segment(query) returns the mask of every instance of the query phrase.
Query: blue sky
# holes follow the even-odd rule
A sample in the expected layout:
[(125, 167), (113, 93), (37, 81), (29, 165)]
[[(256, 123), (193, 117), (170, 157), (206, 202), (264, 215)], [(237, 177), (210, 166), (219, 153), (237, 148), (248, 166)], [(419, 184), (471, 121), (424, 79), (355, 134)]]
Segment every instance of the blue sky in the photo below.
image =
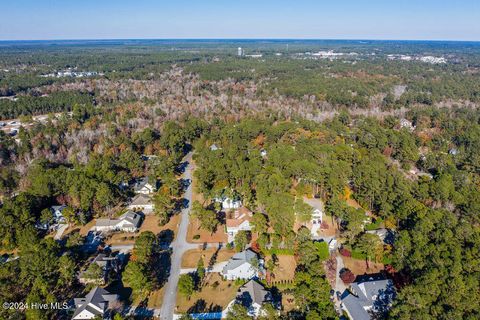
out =
[(469, 40), (480, 41), (480, 0), (328, 0), (292, 0), (288, 1), (278, 0), (196, 0), (135, 0), (131, 1), (121, 0), (0, 0), (0, 40), (75, 39), (161, 38), (280, 38), (325, 39), (407, 39), (438, 40)]

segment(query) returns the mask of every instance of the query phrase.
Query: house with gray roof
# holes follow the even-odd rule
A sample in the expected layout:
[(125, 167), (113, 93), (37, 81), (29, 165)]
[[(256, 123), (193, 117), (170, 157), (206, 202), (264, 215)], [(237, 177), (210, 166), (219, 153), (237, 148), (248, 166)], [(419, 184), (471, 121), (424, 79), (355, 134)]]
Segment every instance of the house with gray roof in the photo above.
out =
[(221, 272), (221, 274), (225, 279), (230, 280), (242, 279), (249, 280), (259, 276), (261, 267), (261, 262), (258, 258), (258, 256), (255, 252), (248, 248), (247, 250), (237, 253), (232, 257), (224, 267)]
[(112, 306), (118, 299), (118, 295), (112, 294), (106, 290), (98, 287), (94, 287), (84, 298), (74, 298), (75, 310), (72, 318), (73, 320), (88, 319), (93, 319), (97, 317), (105, 317), (109, 310)]
[(141, 194), (138, 194), (133, 198), (128, 206), (128, 209), (135, 211), (141, 211), (146, 214), (153, 212), (154, 208), (154, 204), (153, 204), (151, 196), (145, 194), (139, 193)]
[(139, 228), (141, 224), (142, 220), (142, 216), (140, 213), (131, 211), (129, 210), (118, 218), (116, 219), (97, 219), (94, 228), (95, 231), (99, 231), (103, 232), (108, 231), (117, 231), (132, 232), (136, 232)]
[[(86, 284), (90, 283), (103, 284), (108, 280), (108, 275), (111, 270), (118, 271), (119, 266), (119, 262), (117, 256), (109, 256), (103, 253), (100, 253), (91, 261), (87, 269), (84, 270), (79, 273), (78, 278), (80, 283)], [(96, 264), (101, 271), (101, 274), (98, 278), (97, 275), (91, 273), (91, 265)]]
[(272, 296), (270, 292), (266, 290), (264, 286), (255, 280), (251, 280), (239, 288), (236, 296), (235, 303), (241, 304), (247, 308), (249, 316), (258, 317), (264, 315), (262, 311), (263, 305), (266, 303), (272, 303)]
[(142, 177), (144, 178), (137, 179), (134, 184), (133, 189), (135, 193), (140, 194), (150, 194), (156, 191), (156, 182), (152, 181), (147, 177)]
[(347, 290), (342, 295), (341, 304), (342, 308), (352, 320), (371, 320), (386, 313), (390, 307), (392, 302), (395, 297), (396, 293), (395, 289), (391, 280), (370, 277), (362, 281), (353, 282)]

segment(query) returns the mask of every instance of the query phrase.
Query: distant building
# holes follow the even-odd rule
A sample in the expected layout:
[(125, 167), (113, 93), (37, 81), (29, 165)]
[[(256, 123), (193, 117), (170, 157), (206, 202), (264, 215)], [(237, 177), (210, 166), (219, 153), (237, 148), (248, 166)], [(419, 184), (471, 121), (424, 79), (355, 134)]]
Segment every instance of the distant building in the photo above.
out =
[(94, 229), (101, 232), (110, 231), (136, 232), (141, 225), (142, 215), (138, 213), (129, 210), (117, 219), (97, 219)]
[(406, 130), (412, 131), (416, 128), (414, 127), (412, 122), (404, 118), (403, 118), (401, 119), (400, 120), (400, 127), (403, 128), (408, 129)]
[(245, 57), (254, 58), (261, 58), (264, 56), (261, 54), (251, 54), (249, 55), (245, 55)]
[(73, 320), (88, 319), (94, 319), (100, 317), (102, 318), (106, 316), (108, 309), (112, 307), (112, 304), (118, 300), (118, 295), (112, 294), (106, 290), (98, 287), (94, 287), (84, 298), (74, 298), (75, 310), (72, 318)]
[(391, 280), (379, 279), (373, 277), (364, 281), (358, 281), (351, 284), (348, 290), (345, 291), (342, 295), (341, 304), (342, 308), (348, 315), (351, 320), (367, 320), (376, 319), (387, 312), (396, 294), (395, 289)]
[(228, 261), (227, 265), (222, 269), (221, 274), (226, 280), (233, 280), (240, 279), (249, 280), (259, 276), (260, 266), (260, 262), (256, 253), (250, 249), (237, 253)]
[(213, 151), (221, 150), (222, 149), (215, 144), (213, 144), (210, 146), (210, 150)]
[(242, 48), (240, 47), (238, 47), (237, 52), (237, 56), (241, 57), (242, 56), (244, 55), (244, 52)]

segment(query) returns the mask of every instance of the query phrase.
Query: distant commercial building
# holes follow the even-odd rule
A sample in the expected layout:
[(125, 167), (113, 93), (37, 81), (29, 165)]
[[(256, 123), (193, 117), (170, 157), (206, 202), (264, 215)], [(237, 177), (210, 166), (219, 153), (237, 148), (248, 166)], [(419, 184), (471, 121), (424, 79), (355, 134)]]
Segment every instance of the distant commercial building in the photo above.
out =
[(242, 48), (240, 47), (238, 47), (237, 55), (240, 57), (243, 56), (244, 52)]

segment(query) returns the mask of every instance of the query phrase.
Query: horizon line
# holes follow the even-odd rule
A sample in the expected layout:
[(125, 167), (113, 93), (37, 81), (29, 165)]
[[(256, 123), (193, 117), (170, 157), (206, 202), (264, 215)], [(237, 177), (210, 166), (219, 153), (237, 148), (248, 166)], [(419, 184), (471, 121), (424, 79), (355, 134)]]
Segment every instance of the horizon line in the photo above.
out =
[(134, 40), (145, 41), (149, 40), (166, 41), (211, 41), (218, 40), (241, 41), (257, 40), (258, 41), (273, 41), (271, 40), (280, 41), (391, 41), (417, 42), (415, 41), (428, 42), (480, 42), (480, 40), (452, 39), (390, 39), (386, 38), (382, 39), (354, 38), (280, 38), (276, 37), (268, 38), (261, 37), (247, 38), (206, 38), (200, 37), (186, 38), (171, 38), (165, 37), (167, 38), (73, 38), (51, 39), (0, 39), (0, 42), (43, 42), (50, 41), (54, 42), (69, 41), (129, 41)]

